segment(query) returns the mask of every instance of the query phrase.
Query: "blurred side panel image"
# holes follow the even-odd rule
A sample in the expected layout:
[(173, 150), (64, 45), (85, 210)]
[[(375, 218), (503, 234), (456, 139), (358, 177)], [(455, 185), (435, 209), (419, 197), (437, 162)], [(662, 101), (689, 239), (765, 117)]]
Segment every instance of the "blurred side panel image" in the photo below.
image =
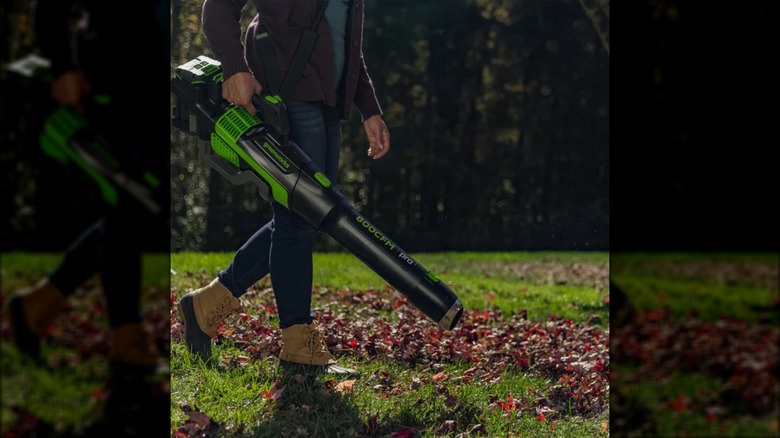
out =
[(0, 66), (2, 128), (0, 134), (2, 228), (0, 236), (0, 346), (1, 430), (2, 437), (153, 437), (169, 435), (169, 312), (170, 187), (169, 182), (169, 2), (144, 0), (123, 9), (113, 2), (42, 0), (5, 0), (0, 8), (4, 44)]
[(627, 23), (616, 43), (611, 89), (614, 119), (610, 151), (611, 166), (610, 339), (610, 437), (779, 437), (780, 387), (778, 368), (780, 337), (780, 258), (778, 254), (777, 165), (764, 139), (773, 137), (775, 115), (762, 106), (777, 82), (767, 54), (774, 49), (770, 10), (760, 6), (748, 8), (703, 8), (688, 2), (672, 0), (632, 2), (617, 11), (616, 22)]

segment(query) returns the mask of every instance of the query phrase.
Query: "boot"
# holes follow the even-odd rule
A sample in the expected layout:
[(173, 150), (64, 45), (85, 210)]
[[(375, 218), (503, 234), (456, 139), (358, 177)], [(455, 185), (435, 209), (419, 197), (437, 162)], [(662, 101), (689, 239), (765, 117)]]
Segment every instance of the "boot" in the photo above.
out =
[(152, 340), (141, 324), (142, 323), (127, 323), (111, 330), (111, 349), (109, 355), (110, 362), (119, 366), (133, 366), (141, 368), (156, 368), (160, 363), (161, 357)]
[(237, 310), (240, 306), (238, 299), (215, 278), (209, 285), (191, 292), (181, 298), (178, 305), (180, 314), (185, 324), (185, 342), (192, 353), (204, 360), (211, 358), (211, 338), (216, 335), (217, 329), (223, 320), (231, 313)]
[(160, 427), (159, 414), (170, 400), (169, 395), (165, 390), (165, 385), (169, 382), (170, 374), (169, 367), (154, 344), (153, 339), (140, 323), (129, 323), (110, 329), (111, 347), (109, 353), (110, 375), (102, 390), (105, 394), (104, 417), (104, 426), (107, 430), (99, 436), (150, 436), (146, 431)]
[(9, 307), (12, 323), (14, 327), (14, 343), (20, 351), (31, 358), (36, 359), (40, 358), (40, 337), (44, 335), (48, 326), (56, 317), (67, 309), (67, 298), (46, 277), (33, 287), (19, 291), (9, 300)]
[(326, 346), (318, 323), (315, 321), (309, 324), (297, 324), (281, 329), (282, 333), (283, 346), (279, 356), (281, 365), (286, 369), (297, 368), (319, 371), (325, 370), (329, 373), (356, 377), (360, 374), (355, 370), (337, 365)]

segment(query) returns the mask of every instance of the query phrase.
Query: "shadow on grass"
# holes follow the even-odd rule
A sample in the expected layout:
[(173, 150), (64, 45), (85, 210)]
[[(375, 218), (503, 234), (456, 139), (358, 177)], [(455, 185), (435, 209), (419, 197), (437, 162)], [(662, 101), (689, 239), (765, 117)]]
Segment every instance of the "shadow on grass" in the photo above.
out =
[(142, 437), (165, 436), (169, 430), (169, 409), (168, 372), (136, 374), (109, 381), (105, 365), (96, 360), (90, 360), (61, 367), (53, 367), (45, 363), (35, 362), (22, 355), (9, 343), (4, 342), (2, 348), (2, 432), (4, 438), (31, 437), (54, 437), (58, 438), (79, 437)]
[[(212, 437), (291, 437), (300, 436), (323, 437), (375, 437), (395, 435), (402, 436), (417, 436), (424, 430), (435, 432), (437, 436), (464, 433), (484, 434), (484, 426), (474, 423), (475, 418), (484, 417), (484, 412), (468, 400), (461, 399), (448, 409), (430, 410), (430, 400), (422, 399), (410, 403), (406, 401), (390, 414), (376, 415), (361, 411), (353, 398), (351, 380), (322, 373), (314, 373), (295, 368), (291, 371), (279, 370), (278, 379), (272, 388), (262, 394), (263, 398), (270, 399), (263, 420), (252, 426), (242, 425), (237, 427), (212, 421), (204, 429), (178, 430), (185, 436)], [(218, 366), (207, 365), (211, 368), (222, 369)], [(357, 379), (366, 379), (366, 375)]]
[(337, 383), (325, 374), (318, 374), (297, 370), (288, 372), (280, 371), (279, 379), (273, 388), (262, 395), (272, 400), (268, 405), (266, 419), (253, 427), (241, 426), (234, 428), (228, 425), (212, 422), (203, 431), (205, 437), (275, 437), (298, 436), (337, 437), (364, 436), (363, 423), (358, 409), (353, 403), (347, 390), (336, 388)]

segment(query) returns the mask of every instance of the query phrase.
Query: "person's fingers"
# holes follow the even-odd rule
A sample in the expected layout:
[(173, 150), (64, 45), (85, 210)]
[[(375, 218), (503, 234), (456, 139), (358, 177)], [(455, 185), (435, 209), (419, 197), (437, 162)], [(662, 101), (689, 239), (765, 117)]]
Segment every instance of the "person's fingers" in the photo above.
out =
[(375, 159), (379, 159), (383, 157), (388, 153), (390, 149), (388, 140), (384, 132), (381, 137), (385, 138), (384, 143), (379, 149), (379, 150), (374, 152), (373, 157)]
[(381, 133), (382, 141), (383, 145), (386, 150), (389, 150), (390, 146), (390, 136), (389, 131), (385, 125), (384, 124)]
[(368, 155), (371, 156), (378, 150), (377, 140), (377, 136), (374, 127), (370, 122), (365, 124), (365, 129), (369, 143)]
[(381, 119), (373, 119), (366, 123), (366, 131), (368, 135), (370, 144), (368, 155), (375, 159), (381, 158), (388, 153), (390, 146), (389, 132), (387, 127)]

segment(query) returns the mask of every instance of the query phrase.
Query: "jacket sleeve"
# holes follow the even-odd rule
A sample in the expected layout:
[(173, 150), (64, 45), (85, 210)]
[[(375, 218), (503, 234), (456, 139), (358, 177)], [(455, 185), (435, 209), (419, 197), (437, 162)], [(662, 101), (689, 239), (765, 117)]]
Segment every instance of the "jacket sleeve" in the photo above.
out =
[(79, 70), (75, 62), (71, 45), (72, 38), (68, 18), (74, 1), (56, 0), (37, 0), (32, 11), (33, 27), (38, 46), (43, 57), (51, 61), (51, 69), (55, 77), (68, 71)]
[(203, 5), (202, 12), (202, 25), (203, 31), (213, 52), (221, 63), (225, 80), (238, 72), (250, 72), (244, 54), (241, 32), (241, 12), (247, 0), (206, 0)]
[(354, 100), (355, 104), (359, 110), (363, 121), (374, 115), (382, 115), (383, 113), (379, 104), (373, 84), (367, 70), (361, 48), (360, 61), (360, 69), (357, 87)]

